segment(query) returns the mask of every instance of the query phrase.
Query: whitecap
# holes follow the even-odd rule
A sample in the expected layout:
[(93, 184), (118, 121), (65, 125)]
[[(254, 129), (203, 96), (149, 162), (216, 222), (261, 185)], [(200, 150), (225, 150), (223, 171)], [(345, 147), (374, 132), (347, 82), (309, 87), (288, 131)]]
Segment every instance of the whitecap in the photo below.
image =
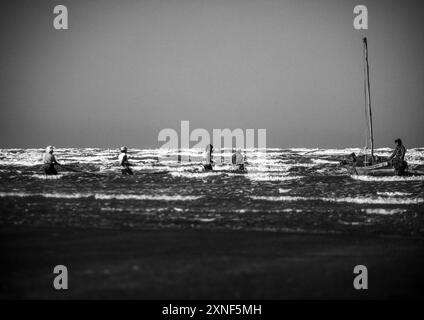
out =
[(65, 175), (63, 174), (52, 175), (40, 174), (34, 174), (30, 176), (33, 178), (45, 180), (53, 180), (60, 179)]
[(399, 176), (381, 177), (373, 176), (355, 175), (351, 175), (351, 179), (352, 178), (356, 180), (374, 182), (392, 182), (411, 181), (424, 181), (424, 176)]
[(316, 164), (337, 164), (337, 165), (341, 163), (338, 161), (333, 161), (322, 159), (310, 159)]
[(193, 178), (197, 179), (201, 179), (213, 176), (218, 176), (223, 174), (223, 172), (215, 172), (211, 171), (213, 172), (194, 172), (196, 173), (190, 172), (171, 172), (171, 175), (175, 177)]
[(202, 222), (212, 222), (216, 220), (216, 218), (196, 218), (198, 219), (194, 219), (194, 220)]
[(396, 205), (419, 204), (424, 203), (424, 198), (411, 198), (407, 199), (389, 198), (377, 197), (379, 198), (359, 197), (342, 197), (338, 198), (316, 197), (288, 196), (249, 196), (254, 200), (279, 201), (283, 202), (298, 201), (320, 201), (327, 202), (344, 203), (367, 204), (379, 204)]
[(250, 180), (255, 181), (283, 181), (298, 180), (304, 178), (303, 176), (298, 176), (278, 175), (273, 175), (257, 173), (251, 174), (249, 173), (246, 175)]
[(95, 194), (94, 197), (95, 199), (104, 200), (140, 200), (163, 201), (191, 201), (196, 200), (202, 198), (202, 196), (194, 196), (186, 195), (188, 196), (176, 195), (148, 195), (140, 194), (142, 195), (134, 194)]
[(411, 195), (411, 193), (403, 192), (377, 192), (377, 195), (381, 196), (394, 197), (402, 197)]
[(98, 200), (140, 200), (163, 201), (191, 201), (196, 200), (202, 198), (202, 196), (194, 196), (188, 195), (184, 196), (180, 195), (156, 195), (134, 194), (113, 194), (91, 193), (37, 193), (15, 192), (0, 192), (0, 197), (37, 197), (65, 199), (82, 199), (91, 197)]
[(390, 209), (378, 208), (376, 209), (365, 209), (365, 212), (368, 214), (372, 214), (387, 215), (391, 215), (401, 213), (408, 211), (404, 209)]

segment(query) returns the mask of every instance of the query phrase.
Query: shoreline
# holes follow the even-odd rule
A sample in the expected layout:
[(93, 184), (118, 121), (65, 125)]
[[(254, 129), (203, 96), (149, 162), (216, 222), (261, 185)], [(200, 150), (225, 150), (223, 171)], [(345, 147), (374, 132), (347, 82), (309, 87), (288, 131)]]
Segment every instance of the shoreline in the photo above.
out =
[[(152, 230), (133, 230), (64, 228), (2, 225), (0, 231), (2, 262), (0, 268), (0, 298), (5, 299), (349, 299), (424, 298), (424, 238), (366, 235), (305, 234), (253, 231), (170, 229)], [(69, 289), (58, 291), (53, 289), (53, 267), (60, 264), (67, 266), (69, 274)], [(354, 290), (353, 285), (353, 267), (360, 264), (368, 267), (369, 290)]]

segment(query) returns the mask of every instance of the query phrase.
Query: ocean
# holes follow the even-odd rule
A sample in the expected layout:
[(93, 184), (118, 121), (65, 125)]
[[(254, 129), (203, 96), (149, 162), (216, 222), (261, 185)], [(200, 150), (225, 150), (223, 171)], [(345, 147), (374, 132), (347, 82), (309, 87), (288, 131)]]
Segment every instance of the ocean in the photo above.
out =
[[(215, 163), (219, 159), (222, 163), (216, 165), (213, 172), (202, 172), (202, 150), (129, 149), (129, 161), (133, 164), (134, 176), (121, 175), (117, 159), (119, 152), (115, 149), (91, 148), (60, 148), (55, 150), (56, 160), (74, 171), (58, 167), (59, 176), (45, 176), (40, 168), (43, 149), (0, 149), (0, 225), (50, 226), (115, 229), (197, 229), (252, 230), (276, 232), (328, 234), (424, 235), (424, 177), (362, 177), (352, 176), (338, 163), (352, 152), (360, 153), (360, 149), (311, 149), (303, 148), (255, 150), (244, 150), (247, 162), (247, 173), (241, 174), (232, 171), (230, 150), (217, 151), (214, 155)], [(406, 159), (411, 167), (422, 170), (424, 166), (424, 148), (408, 149)], [(376, 149), (378, 155), (389, 156), (391, 148)]]

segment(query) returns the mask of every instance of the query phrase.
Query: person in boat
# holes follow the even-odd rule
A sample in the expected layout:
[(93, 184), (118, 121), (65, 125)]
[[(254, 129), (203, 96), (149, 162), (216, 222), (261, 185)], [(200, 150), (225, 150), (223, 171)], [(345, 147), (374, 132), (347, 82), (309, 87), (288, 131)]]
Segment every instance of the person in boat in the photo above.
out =
[(390, 156), (388, 160), (390, 164), (394, 167), (398, 175), (400, 175), (404, 173), (407, 168), (407, 163), (404, 159), (406, 153), (406, 149), (402, 143), (402, 139), (398, 138), (395, 140), (396, 146), (393, 152)]
[(235, 153), (232, 154), (232, 163), (237, 166), (237, 170), (240, 171), (244, 171), (245, 169), (245, 158), (243, 154), (242, 153), (240, 148), (238, 148)]
[(50, 175), (57, 175), (58, 173), (55, 167), (55, 165), (60, 165), (56, 160), (56, 159), (53, 153), (54, 153), (54, 147), (52, 146), (47, 146), (46, 149), (45, 153), (43, 155), (43, 167), (45, 174)]
[(120, 155), (118, 157), (121, 168), (122, 167), (121, 171), (123, 175), (133, 175), (133, 172), (130, 167), (131, 165), (128, 160), (127, 149), (127, 147), (121, 147), (120, 151), (121, 151)]
[(358, 161), (356, 154), (353, 152), (352, 152), (349, 157), (350, 157), (351, 164), (352, 166), (356, 166)]
[(212, 171), (213, 169), (212, 165), (213, 163), (213, 159), (212, 161), (213, 155), (213, 146), (210, 144), (209, 143), (206, 147), (205, 152), (205, 164), (203, 165), (206, 172), (207, 171)]
[(350, 154), (349, 154), (348, 158), (341, 161), (341, 164), (344, 165), (349, 165), (353, 167), (355, 167), (362, 164), (363, 161), (360, 160), (363, 160), (359, 157), (353, 152)]

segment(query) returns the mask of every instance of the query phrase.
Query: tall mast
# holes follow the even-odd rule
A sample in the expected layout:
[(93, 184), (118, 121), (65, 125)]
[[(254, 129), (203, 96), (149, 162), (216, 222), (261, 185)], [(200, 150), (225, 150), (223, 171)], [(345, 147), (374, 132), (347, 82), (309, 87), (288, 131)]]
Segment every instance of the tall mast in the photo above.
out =
[(366, 92), (366, 102), (368, 102), (368, 106), (369, 118), (370, 142), (371, 144), (371, 158), (373, 161), (374, 157), (374, 147), (373, 128), (372, 115), (371, 102), (370, 91), (369, 70), (368, 53), (367, 38), (365, 37), (363, 38), (364, 48), (365, 65), (365, 69)]

